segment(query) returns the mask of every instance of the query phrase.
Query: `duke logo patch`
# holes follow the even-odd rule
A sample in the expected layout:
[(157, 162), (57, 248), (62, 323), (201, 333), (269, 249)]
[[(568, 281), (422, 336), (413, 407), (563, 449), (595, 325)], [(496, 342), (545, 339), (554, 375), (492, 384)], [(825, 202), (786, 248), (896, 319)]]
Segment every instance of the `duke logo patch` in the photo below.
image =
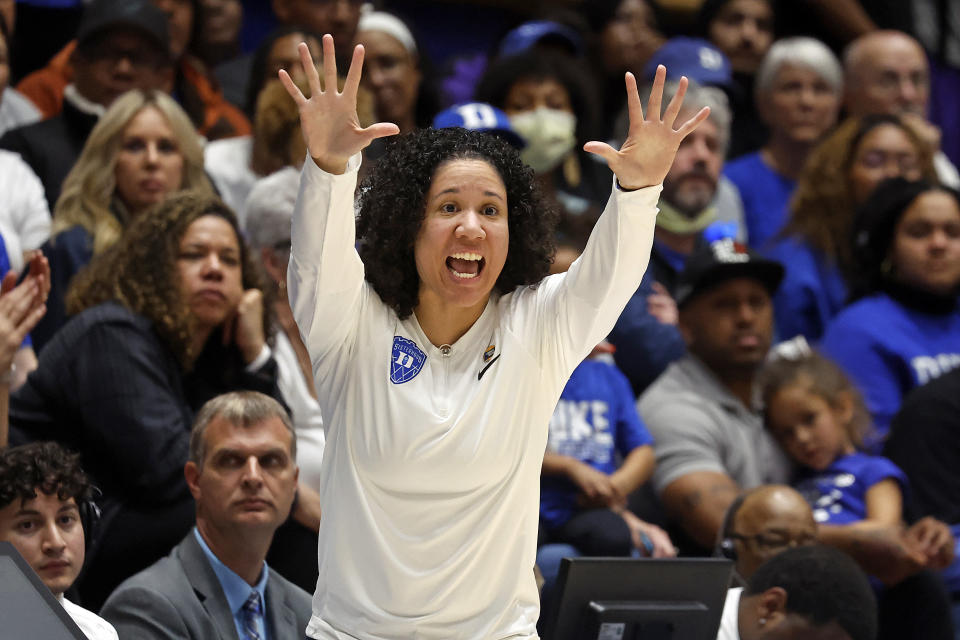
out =
[(427, 356), (413, 341), (400, 336), (394, 337), (391, 359), (391, 369), (390, 378), (392, 383), (400, 384), (410, 381), (418, 375), (422, 368)]
[(490, 345), (485, 351), (483, 355), (483, 362), (486, 363), (494, 356), (496, 349), (496, 345)]

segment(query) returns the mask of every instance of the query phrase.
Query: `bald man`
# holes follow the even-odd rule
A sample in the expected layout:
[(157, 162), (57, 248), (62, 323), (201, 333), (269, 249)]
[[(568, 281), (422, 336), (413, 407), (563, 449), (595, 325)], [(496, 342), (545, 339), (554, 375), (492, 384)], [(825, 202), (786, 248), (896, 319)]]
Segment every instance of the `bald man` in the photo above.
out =
[(852, 42), (845, 52), (843, 61), (846, 81), (844, 102), (848, 115), (857, 116), (878, 113), (898, 115), (923, 139), (936, 151), (934, 162), (941, 183), (956, 188), (960, 187), (960, 173), (940, 150), (940, 130), (926, 119), (930, 94), (930, 72), (926, 54), (918, 41), (901, 31), (881, 30), (865, 35)]
[(764, 485), (744, 494), (732, 505), (722, 531), (720, 545), (735, 562), (735, 570), (744, 581), (748, 581), (760, 565), (787, 548), (814, 544), (817, 540), (817, 526), (811, 509), (802, 495), (790, 487), (781, 485)]
[[(843, 551), (855, 559), (862, 568), (890, 585), (881, 594), (881, 640), (915, 637), (927, 640), (950, 640), (952, 636), (949, 601), (943, 584), (933, 572), (921, 570), (928, 565), (917, 541), (929, 535), (940, 535), (945, 528), (943, 524), (928, 518), (903, 531), (893, 527), (862, 526), (858, 523), (842, 526), (818, 525), (806, 499), (792, 488), (780, 485), (764, 485), (742, 494), (732, 503), (725, 516), (718, 543), (718, 552), (735, 560), (735, 571), (742, 584), (750, 583), (757, 571), (765, 562), (789, 549), (823, 543)], [(735, 589), (729, 593), (724, 615), (727, 631), (722, 623), (718, 640), (738, 640), (730, 625), (740, 591)], [(843, 636), (814, 635), (810, 638), (839, 638)], [(739, 640), (748, 640), (742, 624)]]

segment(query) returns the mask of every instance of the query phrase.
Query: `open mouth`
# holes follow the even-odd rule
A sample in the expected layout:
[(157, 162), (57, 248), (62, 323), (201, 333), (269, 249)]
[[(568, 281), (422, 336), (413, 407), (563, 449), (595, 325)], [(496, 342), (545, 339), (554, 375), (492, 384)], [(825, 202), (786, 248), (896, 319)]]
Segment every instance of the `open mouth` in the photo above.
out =
[(477, 277), (482, 271), (485, 265), (485, 260), (480, 254), (468, 252), (460, 252), (449, 256), (446, 260), (446, 266), (454, 276), (460, 279), (472, 279)]

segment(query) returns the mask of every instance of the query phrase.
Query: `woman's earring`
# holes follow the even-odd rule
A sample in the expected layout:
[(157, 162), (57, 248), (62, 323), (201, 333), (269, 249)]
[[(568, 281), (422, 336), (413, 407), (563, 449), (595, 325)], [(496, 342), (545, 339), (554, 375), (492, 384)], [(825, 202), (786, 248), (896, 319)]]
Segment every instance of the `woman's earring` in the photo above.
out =
[(881, 262), (880, 269), (882, 275), (888, 276), (892, 273), (893, 269), (893, 265), (891, 259), (888, 257)]
[(767, 621), (766, 618), (760, 618), (758, 622), (760, 626), (764, 626), (765, 625)]

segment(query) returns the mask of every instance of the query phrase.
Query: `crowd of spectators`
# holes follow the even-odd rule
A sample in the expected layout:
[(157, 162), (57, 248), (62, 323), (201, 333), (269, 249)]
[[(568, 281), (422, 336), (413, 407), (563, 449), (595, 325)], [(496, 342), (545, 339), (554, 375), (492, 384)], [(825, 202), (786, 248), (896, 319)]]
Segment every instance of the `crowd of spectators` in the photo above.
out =
[[(561, 557), (723, 555), (736, 564), (720, 638), (771, 638), (787, 629), (820, 629), (822, 637), (960, 639), (960, 516), (955, 489), (960, 488), (960, 172), (960, 12), (946, 1), (810, 0), (801, 16), (790, 0), (569, 0), (561, 2), (294, 0), (0, 0), (0, 496), (0, 538), (13, 542), (91, 639), (117, 637), (107, 620), (125, 637), (208, 637), (220, 629), (301, 638), (314, 588), (325, 434), (311, 361), (286, 296), (292, 215), (306, 154), (297, 107), (276, 75), (282, 68), (305, 90), (296, 46), (303, 41), (319, 66), (322, 34), (334, 34), (339, 70), (347, 69), (354, 43), (367, 51), (358, 98), (359, 125), (391, 121), (403, 132), (457, 125), (501, 136), (515, 146), (557, 221), (555, 272), (563, 271), (585, 247), (614, 179), (607, 165), (581, 148), (590, 139), (619, 144), (627, 137), (623, 73), (650, 84), (660, 63), (667, 67), (666, 105), (684, 75), (690, 80), (679, 122), (709, 106), (711, 115), (681, 145), (663, 184), (649, 268), (611, 333), (574, 372), (556, 407), (543, 462), (538, 562), (547, 614)], [(854, 574), (843, 597), (864, 608), (860, 569), (879, 604), (875, 629), (837, 613), (819, 620), (796, 608), (841, 594), (813, 593), (802, 606), (784, 594), (843, 582), (795, 576), (814, 564)], [(270, 513), (236, 521), (216, 503), (231, 491), (230, 450), (259, 457)], [(365, 149), (361, 176), (390, 148), (386, 138)], [(97, 503), (96, 536), (79, 517)], [(194, 591), (222, 608), (207, 619)]]

